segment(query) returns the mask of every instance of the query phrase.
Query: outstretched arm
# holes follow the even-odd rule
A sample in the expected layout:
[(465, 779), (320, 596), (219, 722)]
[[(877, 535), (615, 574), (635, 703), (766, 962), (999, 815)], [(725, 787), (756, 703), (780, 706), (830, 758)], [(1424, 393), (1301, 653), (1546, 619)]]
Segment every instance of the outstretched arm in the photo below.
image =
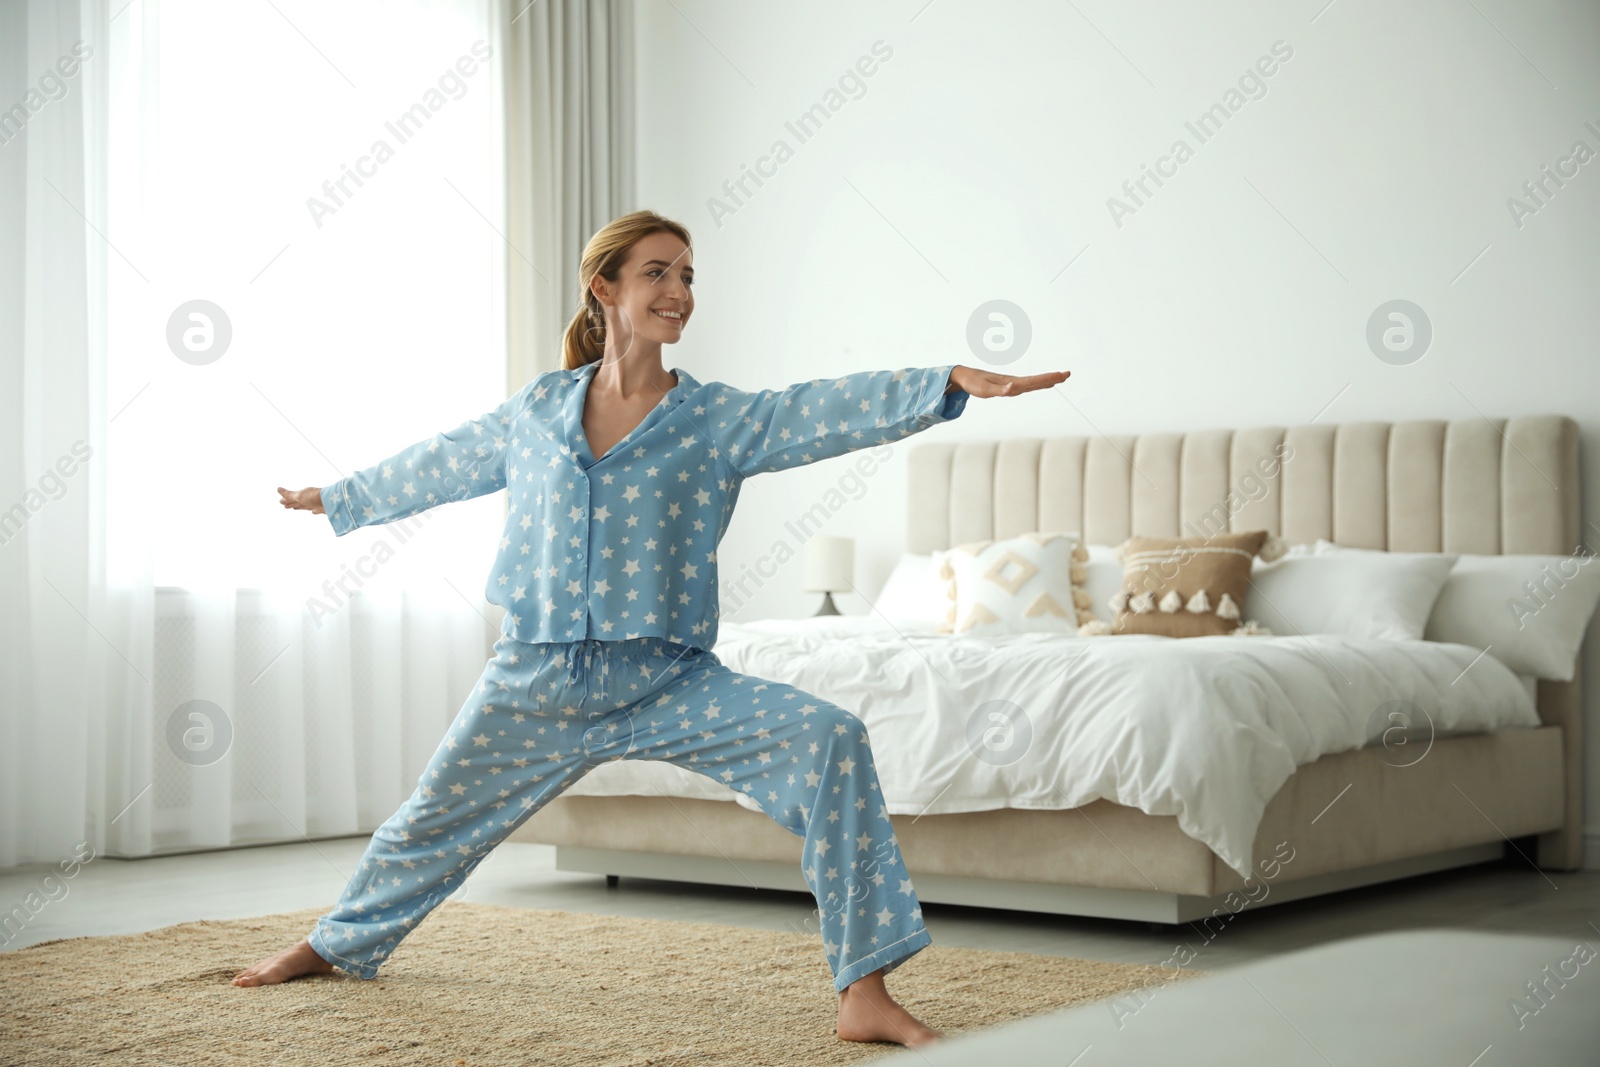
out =
[[(283, 507), (325, 513), (339, 537), (358, 527), (393, 522), (450, 501), (468, 499), (506, 487), (513, 419), (526, 405), (533, 382), (489, 412), (408, 447), (382, 461), (319, 489), (279, 490)], [(508, 475), (515, 477), (514, 465)]]
[(932, 367), (860, 372), (837, 378), (813, 380), (778, 389), (748, 393), (724, 386), (700, 418), (735, 470), (744, 477), (810, 463), (900, 438), (959, 417), (969, 396), (1007, 396), (1055, 385), (1070, 372), (1055, 372), (1018, 378), (958, 365)]

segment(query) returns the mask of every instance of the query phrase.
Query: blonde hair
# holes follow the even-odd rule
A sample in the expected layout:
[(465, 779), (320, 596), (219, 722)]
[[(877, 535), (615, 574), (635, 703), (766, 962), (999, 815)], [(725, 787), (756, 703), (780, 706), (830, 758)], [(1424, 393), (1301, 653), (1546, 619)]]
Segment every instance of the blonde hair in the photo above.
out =
[(591, 287), (593, 278), (598, 275), (613, 283), (617, 281), (630, 250), (641, 238), (663, 231), (673, 233), (692, 249), (692, 243), (688, 230), (679, 223), (649, 210), (640, 210), (614, 219), (594, 234), (587, 243), (581, 258), (579, 273), (579, 306), (565, 332), (563, 344), (563, 369), (572, 370), (600, 360), (604, 352), (605, 334), (604, 309)]

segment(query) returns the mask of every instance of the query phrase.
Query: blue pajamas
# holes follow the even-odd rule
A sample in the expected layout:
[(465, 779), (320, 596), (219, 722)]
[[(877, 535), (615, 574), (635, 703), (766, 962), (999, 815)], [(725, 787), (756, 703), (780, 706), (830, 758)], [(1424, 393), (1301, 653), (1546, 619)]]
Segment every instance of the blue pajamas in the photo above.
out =
[(675, 384), (627, 435), (597, 457), (584, 437), (586, 393), (600, 364), (541, 374), (495, 408), (321, 489), (322, 506), (336, 535), (395, 521), (441, 504), (507, 489), (509, 513), (484, 595), (506, 611), (494, 656), (406, 803), (375, 834), (335, 909), (319, 920), (308, 939), (319, 954), (350, 973), (370, 979), (408, 931), (460, 885), (495, 844), (599, 762), (625, 758), (669, 760), (746, 794), (781, 825), (803, 839), (803, 874), (817, 901), (825, 953), (839, 990), (869, 972), (892, 969), (930, 942), (882, 797), (865, 727), (853, 714), (786, 685), (733, 673), (714, 655), (719, 615), (717, 553), (744, 480), (906, 437), (961, 415), (969, 394), (950, 388), (954, 365), (863, 372), (749, 392), (672, 368)]
[(882, 967), (887, 974), (931, 942), (881, 794), (865, 725), (850, 712), (788, 685), (733, 672), (708, 650), (655, 637), (529, 644), (503, 634), (494, 646), (495, 654), (404, 805), (377, 830), (335, 908), (319, 919), (308, 938), (315, 952), (343, 971), (369, 980), (414, 926), (458, 887), (489, 852), (534, 813), (600, 763), (618, 759), (665, 759), (748, 795), (781, 826), (803, 839), (802, 872), (817, 902), (824, 950), (837, 990)]

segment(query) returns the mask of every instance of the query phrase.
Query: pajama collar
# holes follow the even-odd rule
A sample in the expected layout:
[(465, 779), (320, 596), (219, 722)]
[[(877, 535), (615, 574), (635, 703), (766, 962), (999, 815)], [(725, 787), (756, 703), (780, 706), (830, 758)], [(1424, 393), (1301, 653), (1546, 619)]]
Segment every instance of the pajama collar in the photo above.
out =
[[(562, 418), (565, 443), (586, 470), (600, 461), (592, 454), (582, 429), (582, 416), (588, 388), (601, 362), (597, 361), (564, 372), (576, 385), (568, 391), (562, 412)], [(677, 377), (678, 385), (668, 391), (630, 433), (613, 445), (606, 456), (616, 455), (625, 446), (648, 431), (665, 413), (680, 405), (689, 394), (699, 388), (699, 383), (685, 370), (675, 367), (670, 369)]]

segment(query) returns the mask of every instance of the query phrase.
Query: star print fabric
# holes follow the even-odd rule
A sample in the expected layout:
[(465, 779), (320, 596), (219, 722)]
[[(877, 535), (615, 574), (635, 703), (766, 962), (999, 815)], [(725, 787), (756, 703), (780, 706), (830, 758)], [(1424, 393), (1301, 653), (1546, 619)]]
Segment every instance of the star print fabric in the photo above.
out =
[(485, 590), (488, 601), (506, 609), (501, 633), (532, 643), (653, 636), (710, 650), (715, 644), (719, 611), (716, 552), (745, 479), (893, 441), (960, 416), (969, 393), (944, 393), (953, 366), (870, 371), (749, 393), (719, 382), (702, 383), (676, 367), (677, 383), (628, 435), (596, 459), (583, 437), (582, 416), (586, 394), (598, 365), (541, 374), (497, 408), (322, 489), (322, 504), (335, 533), (342, 536), (357, 527), (392, 522), (437, 505), (507, 488), (510, 511)]
[(537, 811), (600, 763), (621, 759), (663, 760), (696, 772), (749, 796), (777, 823), (802, 839), (802, 871), (817, 902), (816, 921), (837, 991), (880, 967), (889, 972), (931, 942), (882, 797), (866, 729), (859, 717), (788, 685), (730, 671), (711, 651), (652, 637), (533, 645), (502, 635), (494, 655), (404, 805), (377, 830), (335, 907), (318, 920), (308, 937), (314, 951), (346, 973), (368, 980), (430, 911), (457, 889), (491, 850)]

